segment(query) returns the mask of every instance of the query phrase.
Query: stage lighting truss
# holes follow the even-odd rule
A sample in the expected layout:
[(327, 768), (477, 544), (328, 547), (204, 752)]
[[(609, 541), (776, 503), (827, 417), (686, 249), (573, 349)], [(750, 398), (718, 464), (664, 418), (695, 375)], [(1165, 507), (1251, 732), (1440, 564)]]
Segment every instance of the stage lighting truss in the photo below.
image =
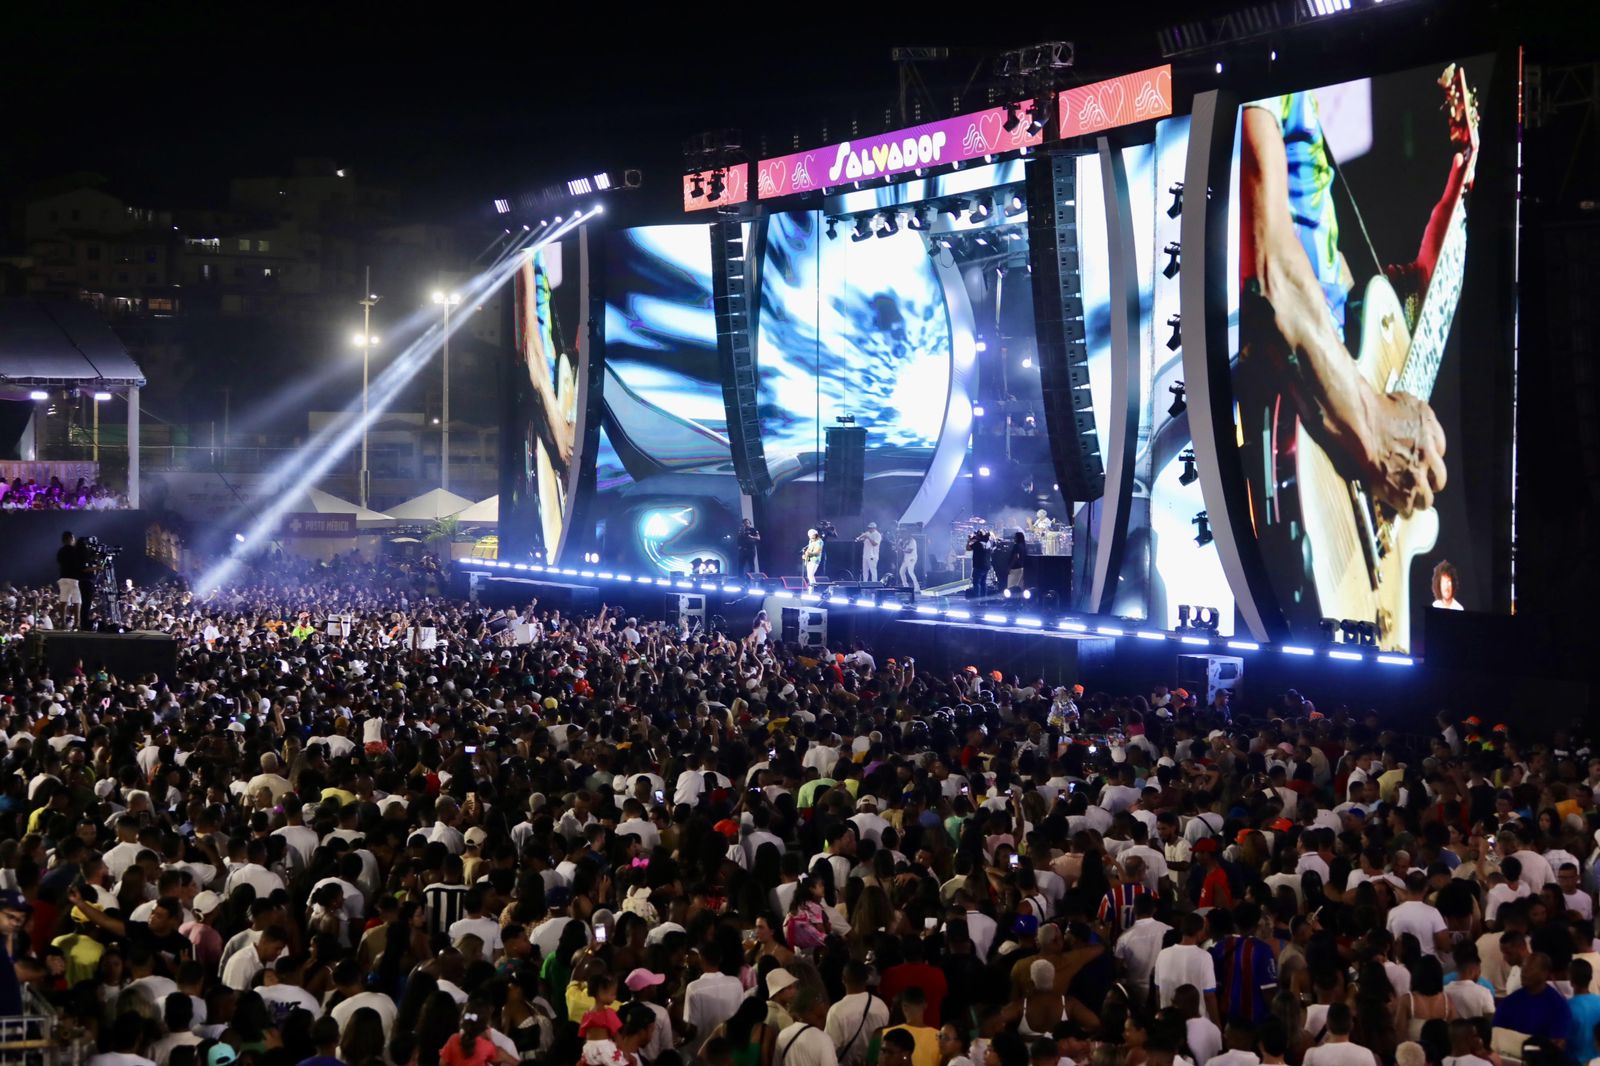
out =
[[(716, 201), (726, 193), (728, 173), (735, 166), (750, 162), (740, 131), (733, 129), (720, 129), (703, 132), (687, 139), (683, 147), (686, 173), (690, 174), (690, 197)], [(740, 214), (739, 205), (717, 205), (716, 210), (724, 214)]]
[(1071, 42), (1050, 40), (1003, 53), (996, 62), (994, 73), (1003, 93), (1010, 99), (1033, 101), (1028, 108), (1014, 107), (1008, 112), (1008, 121), (1014, 117), (1017, 125), (1005, 125), (1008, 132), (1024, 125), (1029, 135), (1035, 135), (1049, 128), (1053, 119), (1058, 91), (1065, 76), (1075, 63), (1075, 45)]
[[(1003, 606), (991, 605), (977, 613), (965, 606), (950, 606), (951, 600), (921, 601), (913, 607), (894, 600), (889, 590), (863, 592), (854, 597), (821, 581), (811, 590), (798, 592), (752, 576), (743, 584), (730, 577), (682, 574), (669, 576), (634, 575), (606, 570), (577, 569), (508, 560), (463, 560), (464, 568), (480, 577), (539, 582), (538, 574), (556, 575), (597, 585), (615, 583), (702, 592), (740, 601), (746, 597), (793, 600), (834, 610), (858, 609), (879, 613), (915, 614), (918, 618), (963, 623), (978, 622), (1117, 639), (1166, 640), (1184, 646), (1223, 646), (1234, 652), (1276, 651), (1297, 656), (1316, 656), (1395, 667), (1413, 666), (1418, 661), (1410, 656), (1376, 652), (1377, 630), (1371, 622), (1326, 620), (1341, 635), (1351, 625), (1357, 640), (1324, 644), (1324, 652), (1301, 645), (1263, 645), (1244, 638), (1220, 637), (1221, 609), (1214, 606), (1178, 605), (1179, 624), (1170, 634), (1142, 627), (1137, 620), (1062, 614), (1059, 593), (1030, 587), (1002, 594)], [(584, 562), (599, 557), (589, 552)]]

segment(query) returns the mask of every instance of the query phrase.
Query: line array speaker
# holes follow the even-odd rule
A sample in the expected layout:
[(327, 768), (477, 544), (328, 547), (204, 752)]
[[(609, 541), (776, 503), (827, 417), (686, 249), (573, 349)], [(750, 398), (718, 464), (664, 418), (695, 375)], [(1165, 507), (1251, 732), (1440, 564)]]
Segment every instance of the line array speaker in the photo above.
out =
[(762, 446), (758, 407), (758, 375), (751, 340), (751, 319), (752, 281), (740, 219), (732, 218), (714, 222), (710, 227), (712, 246), (712, 281), (718, 352), (730, 446), (735, 473), (742, 494), (763, 499), (774, 488)]
[(827, 428), (825, 435), (825, 467), (823, 493), (823, 512), (830, 516), (852, 516), (861, 514), (863, 504), (864, 482), (864, 459), (867, 433), (865, 428), (857, 426), (835, 426)]
[(1040, 376), (1052, 459), (1064, 497), (1070, 501), (1098, 500), (1104, 493), (1105, 473), (1096, 430), (1089, 378), (1078, 255), (1076, 204), (1076, 156), (1055, 155), (1029, 163), (1026, 180), (1029, 209), (1029, 231)]

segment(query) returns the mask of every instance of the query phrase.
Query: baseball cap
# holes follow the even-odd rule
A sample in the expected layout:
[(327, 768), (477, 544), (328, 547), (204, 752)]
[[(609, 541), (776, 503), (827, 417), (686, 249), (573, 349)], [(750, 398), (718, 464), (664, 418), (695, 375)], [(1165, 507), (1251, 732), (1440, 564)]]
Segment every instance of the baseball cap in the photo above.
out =
[(780, 967), (770, 971), (766, 979), (768, 998), (774, 997), (783, 990), (798, 983), (798, 979), (788, 970)]
[(738, 837), (740, 830), (739, 824), (730, 819), (723, 819), (713, 826), (714, 831), (730, 837)]
[(1219, 851), (1219, 845), (1215, 838), (1211, 837), (1204, 837), (1196, 842), (1193, 846), (1193, 851), (1200, 853), (1209, 853)]
[(218, 1043), (211, 1048), (207, 1054), (206, 1061), (206, 1066), (228, 1066), (238, 1060), (238, 1052), (228, 1044)]
[(16, 890), (0, 891), (0, 911), (20, 911), (24, 913), (32, 913), (32, 905)]
[(488, 838), (487, 832), (481, 827), (476, 826), (467, 830), (464, 835), (464, 841), (467, 846), (480, 846), (487, 842)]
[(638, 992), (646, 988), (663, 984), (666, 980), (664, 975), (653, 972), (645, 968), (641, 967), (631, 971), (625, 979), (625, 984), (631, 991)]
[(1037, 916), (1029, 914), (1018, 916), (1014, 921), (1012, 930), (1016, 935), (1027, 936), (1036, 935), (1039, 929), (1039, 921)]
[(223, 901), (222, 895), (214, 891), (208, 890), (198, 893), (193, 899), (192, 910), (198, 917), (210, 913), (219, 907)]

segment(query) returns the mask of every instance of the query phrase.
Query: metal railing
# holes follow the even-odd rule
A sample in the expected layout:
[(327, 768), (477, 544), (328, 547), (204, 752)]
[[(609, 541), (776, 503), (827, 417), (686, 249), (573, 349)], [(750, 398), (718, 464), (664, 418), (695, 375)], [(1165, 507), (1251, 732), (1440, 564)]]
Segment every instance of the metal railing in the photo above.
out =
[(83, 1034), (67, 1032), (54, 1015), (22, 1015), (0, 1017), (0, 1066), (78, 1066), (93, 1049), (86, 1050)]

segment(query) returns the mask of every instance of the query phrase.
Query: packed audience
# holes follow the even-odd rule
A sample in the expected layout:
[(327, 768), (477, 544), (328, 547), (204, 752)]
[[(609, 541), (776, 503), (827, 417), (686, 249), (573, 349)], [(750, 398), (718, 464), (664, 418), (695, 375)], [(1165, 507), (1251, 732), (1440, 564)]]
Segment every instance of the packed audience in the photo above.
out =
[[(1502, 1066), (1506, 1061), (1591, 1062), (1600, 1012), (1594, 932), (1600, 758), (1566, 732), (1526, 743), (1519, 728), (1443, 713), (1432, 736), (1389, 731), (1376, 715), (1313, 706), (1295, 692), (1247, 706), (1163, 686), (1125, 698), (970, 668), (944, 674), (864, 645), (827, 655), (783, 645), (758, 621), (746, 635), (683, 634), (606, 610), (580, 619), (537, 605), (501, 611), (442, 599), (418, 575), (349, 566), (263, 569), (211, 598), (171, 585), (132, 593), (131, 622), (178, 639), (176, 675), (117, 677), (90, 661), (68, 677), (48, 677), (13, 640), (0, 647), (6, 771), (0, 813), (0, 1010), (84, 1048), (90, 1066), (480, 1066), (526, 1062), (561, 1066)], [(0, 592), (0, 625), (12, 636), (56, 609), (45, 592)]]
[(129, 505), (125, 495), (105, 485), (80, 477), (70, 489), (57, 477), (52, 476), (45, 484), (31, 478), (16, 477), (8, 481), (0, 478), (0, 510), (97, 510), (126, 509)]

